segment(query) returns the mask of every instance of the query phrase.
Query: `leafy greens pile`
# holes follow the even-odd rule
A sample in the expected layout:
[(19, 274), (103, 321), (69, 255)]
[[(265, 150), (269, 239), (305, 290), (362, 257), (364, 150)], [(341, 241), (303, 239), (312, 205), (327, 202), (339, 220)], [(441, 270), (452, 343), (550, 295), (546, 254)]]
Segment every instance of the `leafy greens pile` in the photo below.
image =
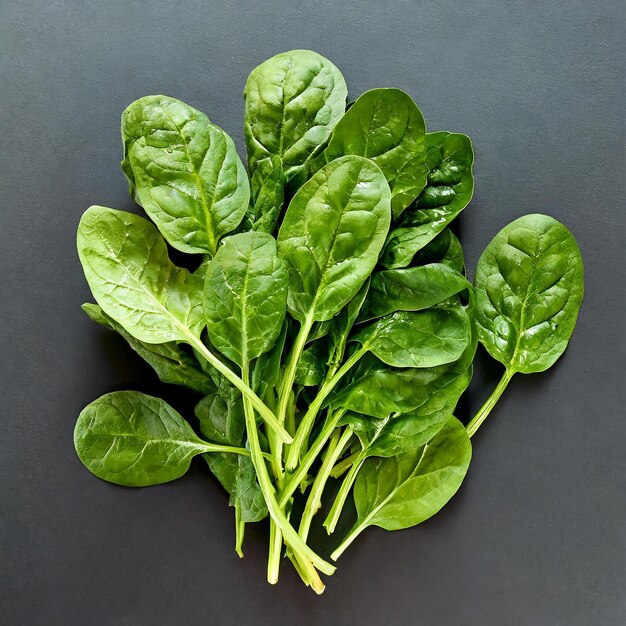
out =
[[(473, 287), (467, 279), (460, 242), (448, 226), (471, 200), (473, 152), (468, 136), (447, 132), (426, 132), (423, 116), (411, 97), (397, 89), (373, 89), (346, 106), (347, 88), (339, 69), (315, 52), (297, 50), (275, 56), (253, 70), (244, 89), (247, 172), (230, 137), (201, 112), (168, 96), (147, 96), (131, 104), (122, 114), (123, 166), (132, 196), (152, 220), (97, 205), (87, 209), (80, 222), (77, 239), (80, 260), (97, 304), (83, 305), (91, 319), (120, 333), (164, 382), (184, 386), (199, 396), (195, 411), (201, 436), (166, 401), (134, 391), (109, 392), (86, 407), (78, 418), (74, 440), (79, 458), (94, 475), (125, 486), (146, 486), (173, 480), (185, 474), (193, 457), (200, 454), (228, 493), (235, 511), (237, 552), (241, 554), (245, 525), (270, 516), (268, 581), (277, 582), (282, 555), (289, 557), (304, 582), (319, 593), (325, 588), (319, 574), (331, 575), (336, 568), (307, 544), (312, 519), (320, 509), (329, 477), (342, 479), (324, 524), (329, 534), (335, 531), (346, 502), (352, 495), (358, 516), (352, 529), (334, 545), (334, 561), (368, 525), (395, 531), (418, 524), (438, 512), (460, 487), (471, 460), (470, 440), (514, 374), (540, 372), (551, 366), (564, 351), (574, 328), (583, 293), (583, 263), (575, 240), (562, 224), (542, 214), (526, 215), (503, 228), (480, 257)], [(506, 368), (502, 381), (466, 429), (452, 414), (469, 381), (478, 340)], [(190, 255), (189, 270), (172, 264), (167, 245)]]

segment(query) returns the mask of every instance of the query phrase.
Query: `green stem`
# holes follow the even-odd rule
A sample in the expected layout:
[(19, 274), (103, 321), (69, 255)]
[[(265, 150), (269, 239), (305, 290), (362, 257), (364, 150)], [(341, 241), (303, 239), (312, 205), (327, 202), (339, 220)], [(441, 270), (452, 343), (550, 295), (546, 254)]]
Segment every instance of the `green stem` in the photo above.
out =
[(367, 452), (364, 450), (359, 453), (350, 470), (344, 479), (329, 514), (323, 524), (326, 529), (328, 534), (334, 532), (343, 509), (359, 471), (363, 463), (367, 457)]
[(244, 448), (239, 447), (208, 443), (203, 442), (202, 445), (204, 451), (210, 453), (214, 452), (227, 453), (231, 453), (238, 454), (244, 456), (250, 456), (250, 451)]
[(276, 416), (279, 423), (284, 424), (288, 404), (294, 383), (297, 366), (305, 346), (306, 342), (314, 321), (310, 314), (302, 323), (291, 352), (281, 385)]
[[(282, 532), (285, 538), (285, 542), (289, 545), (300, 562), (307, 570), (312, 579), (319, 577), (315, 571), (315, 567), (329, 576), (335, 571), (335, 567), (324, 560), (302, 541), (286, 517), (281, 506), (277, 502), (272, 482), (267, 469), (260, 445), (253, 407), (249, 397), (244, 394), (243, 399), (246, 427), (252, 460), (263, 495), (270, 515)], [(248, 385), (249, 375), (248, 365), (246, 363), (242, 368), (242, 378), (245, 384)]]
[(285, 443), (291, 443), (292, 438), (287, 432), (271, 411), (250, 387), (248, 383), (238, 376), (215, 356), (208, 349), (200, 339), (189, 332), (188, 338), (188, 342), (214, 367), (237, 388), (261, 416), (268, 426), (276, 433), (277, 437)]
[(291, 497), (306, 476), (310, 468), (320, 453), (336, 427), (339, 421), (347, 410), (342, 409), (328, 416), (325, 424), (313, 444), (309, 449), (294, 473), (290, 475), (287, 483), (283, 488), (279, 497), (279, 507), (284, 508)]
[(298, 427), (292, 444), (290, 445), (285, 465), (288, 471), (293, 471), (297, 466), (302, 446), (312, 430), (317, 415), (327, 397), (341, 379), (359, 360), (369, 349), (368, 345), (363, 345), (360, 349), (355, 352), (330, 379), (323, 384), (314, 400), (309, 407)]
[(276, 524), (273, 519), (270, 519), (270, 534), (269, 549), (268, 562), (267, 579), (270, 584), (274, 584), (278, 583), (280, 565), (280, 561), (282, 549), (282, 534), (279, 527)]
[(357, 537), (365, 528), (367, 526), (361, 525), (362, 526), (356, 525), (353, 528), (340, 545), (331, 555), (332, 560), (336, 561), (341, 555)]
[(332, 469), (331, 473), (331, 477), (336, 479), (342, 476), (345, 472), (349, 470), (357, 458), (361, 453), (360, 451), (357, 451), (347, 457), (340, 462)]
[(242, 547), (244, 538), (245, 526), (245, 522), (241, 520), (240, 513), (240, 509), (238, 505), (235, 508), (235, 518), (236, 540), (235, 550), (239, 557), (243, 558), (243, 554)]
[(508, 385), (515, 372), (510, 370), (506, 369), (500, 381), (490, 396), (466, 427), (467, 432), (470, 438), (474, 435), (487, 417)]
[(351, 428), (346, 428), (342, 435), (339, 430), (335, 430), (329, 443), (324, 460), (318, 472), (310, 492), (301, 520), (298, 532), (303, 541), (307, 540), (312, 520), (321, 507), (321, 498), (332, 469), (351, 438), (353, 434)]

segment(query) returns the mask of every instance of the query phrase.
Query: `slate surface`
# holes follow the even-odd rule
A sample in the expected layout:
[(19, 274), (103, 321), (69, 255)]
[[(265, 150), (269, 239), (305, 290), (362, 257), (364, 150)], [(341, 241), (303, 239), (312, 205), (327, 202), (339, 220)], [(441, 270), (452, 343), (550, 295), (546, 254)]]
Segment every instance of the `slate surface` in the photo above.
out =
[[(626, 537), (624, 381), (625, 350), (624, 83), (624, 9), (620, 2), (375, 1), (268, 2), (95, 2), (4, 0), (0, 3), (0, 191), (2, 427), (0, 462), (2, 515), (1, 622), (7, 625), (304, 625), (549, 626), (620, 625), (626, 623)], [(344, 557), (323, 598), (306, 591), (287, 567), (278, 587), (265, 584), (266, 526), (249, 530), (243, 563), (233, 553), (232, 509), (199, 461), (180, 482), (136, 492), (99, 482), (83, 469), (74, 454), (71, 434), (76, 415), (85, 404), (108, 390), (130, 388), (162, 394), (180, 409), (188, 409), (177, 390), (160, 388), (148, 368), (117, 339), (88, 320), (78, 306), (90, 297), (75, 252), (75, 229), (82, 211), (92, 203), (133, 210), (120, 169), (119, 114), (128, 103), (145, 94), (163, 91), (203, 109), (233, 136), (243, 153), (241, 92), (249, 70), (273, 53), (299, 47), (313, 49), (331, 58), (345, 74), (352, 97), (376, 86), (397, 86), (414, 95), (431, 128), (468, 132), (476, 148), (476, 195), (457, 225), (472, 271), (481, 250), (502, 225), (526, 212), (545, 211), (566, 223), (580, 242), (586, 270), (586, 297), (570, 350), (550, 373), (516, 380), (475, 440), (474, 461), (462, 491), (440, 515), (420, 527), (399, 534), (370, 529)], [(493, 386), (499, 371), (484, 358), (458, 415), (467, 420)]]

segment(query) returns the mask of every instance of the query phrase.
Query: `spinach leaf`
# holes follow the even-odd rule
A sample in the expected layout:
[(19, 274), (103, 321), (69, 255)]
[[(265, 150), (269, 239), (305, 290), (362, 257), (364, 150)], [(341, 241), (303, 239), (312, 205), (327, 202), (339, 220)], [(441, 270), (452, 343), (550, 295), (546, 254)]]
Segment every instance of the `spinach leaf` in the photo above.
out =
[(215, 254), (219, 239), (236, 228), (242, 219), (248, 206), (250, 194), (247, 176), (232, 140), (223, 130), (212, 124), (203, 113), (173, 98), (158, 95), (144, 97), (131, 104), (122, 115), (122, 135), (124, 143), (124, 159), (122, 167), (129, 181), (131, 192), (137, 201), (155, 222), (169, 243), (183, 252)]
[(204, 304), (206, 322), (211, 341), (225, 356), (241, 366), (270, 349), (276, 341), (281, 330), (286, 311), (287, 283), (287, 273), (283, 264), (276, 254), (276, 244), (273, 236), (257, 231), (252, 231), (227, 237), (207, 269)]
[(448, 227), (441, 232), (423, 248), (416, 253), (411, 262), (411, 265), (424, 265), (432, 263), (439, 263), (447, 266), (459, 273), (465, 274), (465, 265), (464, 254), (458, 238)]
[(325, 166), (300, 188), (290, 203), (278, 234), (278, 253), (288, 264), (289, 276), (288, 309), (295, 318), (308, 323), (330, 319), (353, 298), (375, 266), (390, 224), (390, 193), (388, 184), (377, 166), (365, 157), (347, 156), (333, 161)]
[(87, 303), (82, 305), (82, 309), (94, 321), (117, 332), (127, 341), (131, 348), (145, 360), (155, 370), (161, 381), (170, 384), (180, 385), (202, 394), (209, 394), (214, 388), (214, 384), (209, 376), (199, 368), (196, 360), (184, 352), (176, 342), (169, 342), (158, 344), (152, 344), (140, 341), (127, 332), (121, 325), (112, 318), (104, 313), (98, 305)]
[(324, 145), (334, 125), (344, 113), (347, 94), (347, 88), (340, 72), (332, 63), (317, 53), (305, 50), (295, 50), (279, 54), (262, 63), (250, 73), (244, 90), (245, 108), (244, 128), (248, 155), (248, 161), (253, 183), (253, 196), (256, 197), (260, 182), (265, 181), (275, 168), (274, 156), (279, 158), (286, 182), (307, 168), (312, 159)]
[(303, 386), (317, 386), (322, 383), (327, 373), (330, 356), (330, 351), (332, 347), (327, 340), (322, 339), (314, 342), (304, 350), (297, 366), (295, 378), (296, 383)]
[(450, 417), (441, 430), (424, 446), (403, 454), (386, 458), (370, 458), (365, 461), (357, 477), (354, 488), (354, 498), (357, 511), (357, 521), (342, 544), (331, 555), (335, 561), (357, 536), (366, 528), (373, 525), (389, 530), (398, 530), (417, 525), (434, 515), (453, 497), (465, 477), (471, 458), (471, 444), (464, 427), (456, 418)]
[(247, 454), (246, 450), (236, 447), (207, 443), (198, 438), (187, 422), (170, 406), (163, 400), (134, 391), (119, 391), (104, 395), (87, 406), (80, 414), (74, 432), (74, 444), (80, 460), (97, 477), (120, 485), (140, 487), (171, 481), (185, 474), (193, 457), (201, 453), (212, 452), (235, 452), (239, 454)]
[(244, 230), (257, 230), (271, 234), (274, 232), (280, 213), (284, 199), (286, 181), (282, 170), (282, 166), (279, 156), (272, 157), (270, 171), (256, 170), (253, 175), (252, 182), (253, 195), (251, 204), (244, 221)]
[(506, 366), (510, 372), (532, 373), (547, 370), (563, 353), (573, 332), (583, 297), (583, 265), (578, 245), (566, 227), (551, 217), (539, 214), (531, 214), (518, 219), (501, 230), (486, 248), (478, 263), (475, 284), (477, 305), (476, 316), (480, 340), (492, 356)]
[(370, 288), (358, 321), (365, 321), (386, 315), (395, 311), (419, 311), (440, 303), (472, 286), (461, 274), (439, 262), (427, 265), (395, 270), (386, 270), (373, 274)]
[(456, 305), (440, 306), (417, 312), (400, 311), (379, 319), (357, 332), (352, 339), (358, 342), (384, 362), (395, 367), (432, 367), (452, 362), (459, 358), (470, 343), (471, 335), (471, 323), (465, 310), (458, 302)]
[(407, 266), (418, 251), (426, 245), (439, 233), (468, 205), (473, 193), (473, 176), (472, 172), (473, 156), (471, 141), (466, 135), (444, 132), (426, 134), (427, 164), (429, 171), (427, 184), (413, 205), (407, 209), (397, 226), (390, 233), (381, 260), (384, 266), (391, 269)]
[(104, 312), (118, 322), (135, 338), (146, 343), (160, 343), (174, 341), (189, 341), (189, 336), (198, 338), (204, 325), (202, 313), (202, 280), (184, 269), (176, 267), (169, 259), (165, 242), (155, 227), (143, 218), (136, 215), (103, 207), (92, 206), (83, 214), (78, 228), (77, 241), (79, 255), (87, 280), (98, 303)]
[(337, 123), (323, 155), (326, 162), (349, 154), (367, 157), (376, 163), (386, 177), (391, 189), (391, 204), (393, 215), (396, 219), (415, 199), (425, 186), (427, 175), (424, 119), (418, 107), (409, 95), (398, 89), (373, 89), (360, 96)]

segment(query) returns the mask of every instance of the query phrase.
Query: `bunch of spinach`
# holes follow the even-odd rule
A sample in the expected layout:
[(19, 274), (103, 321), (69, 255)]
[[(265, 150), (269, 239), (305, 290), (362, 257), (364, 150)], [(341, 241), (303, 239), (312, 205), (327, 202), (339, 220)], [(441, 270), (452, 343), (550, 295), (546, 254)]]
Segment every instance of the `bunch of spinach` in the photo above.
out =
[[(163, 400), (132, 391), (108, 393), (90, 404), (79, 416), (74, 437), (77, 454), (89, 470), (102, 479), (128, 486), (146, 486), (176, 479), (186, 472), (193, 456), (200, 454), (228, 493), (236, 516), (236, 550), (241, 556), (245, 525), (270, 516), (268, 581), (277, 582), (282, 555), (288, 556), (305, 583), (319, 593), (325, 588), (318, 573), (330, 575), (336, 568), (307, 544), (311, 521), (322, 505), (328, 479), (342, 478), (324, 525), (332, 534), (350, 495), (355, 499), (357, 522), (330, 555), (335, 560), (368, 525), (395, 530), (417, 525), (440, 510), (460, 487), (472, 458), (470, 440), (515, 373), (541, 372), (551, 366), (563, 352), (573, 331), (583, 294), (582, 260), (575, 240), (562, 224), (544, 215), (526, 215), (506, 227), (492, 240), (478, 263), (474, 287), (467, 279), (461, 244), (448, 225), (468, 204), (473, 194), (473, 150), (468, 136), (447, 132), (427, 132), (423, 116), (411, 97), (399, 89), (372, 89), (347, 106), (347, 89), (341, 73), (330, 61), (313, 52), (298, 50), (274, 56), (251, 72), (245, 88), (245, 136), (248, 154), (247, 173), (229, 136), (200, 111), (168, 96), (147, 96), (131, 104), (122, 114), (123, 168), (133, 197), (151, 219), (99, 206), (88, 208), (80, 222), (77, 239), (79, 256), (96, 302), (82, 307), (93, 320), (120, 333), (165, 383), (181, 385), (197, 396), (197, 431)], [(453, 416), (458, 400), (469, 384), (478, 340), (506, 367), (501, 383), (466, 428)], [(187, 269), (171, 263), (167, 245), (191, 256)]]

